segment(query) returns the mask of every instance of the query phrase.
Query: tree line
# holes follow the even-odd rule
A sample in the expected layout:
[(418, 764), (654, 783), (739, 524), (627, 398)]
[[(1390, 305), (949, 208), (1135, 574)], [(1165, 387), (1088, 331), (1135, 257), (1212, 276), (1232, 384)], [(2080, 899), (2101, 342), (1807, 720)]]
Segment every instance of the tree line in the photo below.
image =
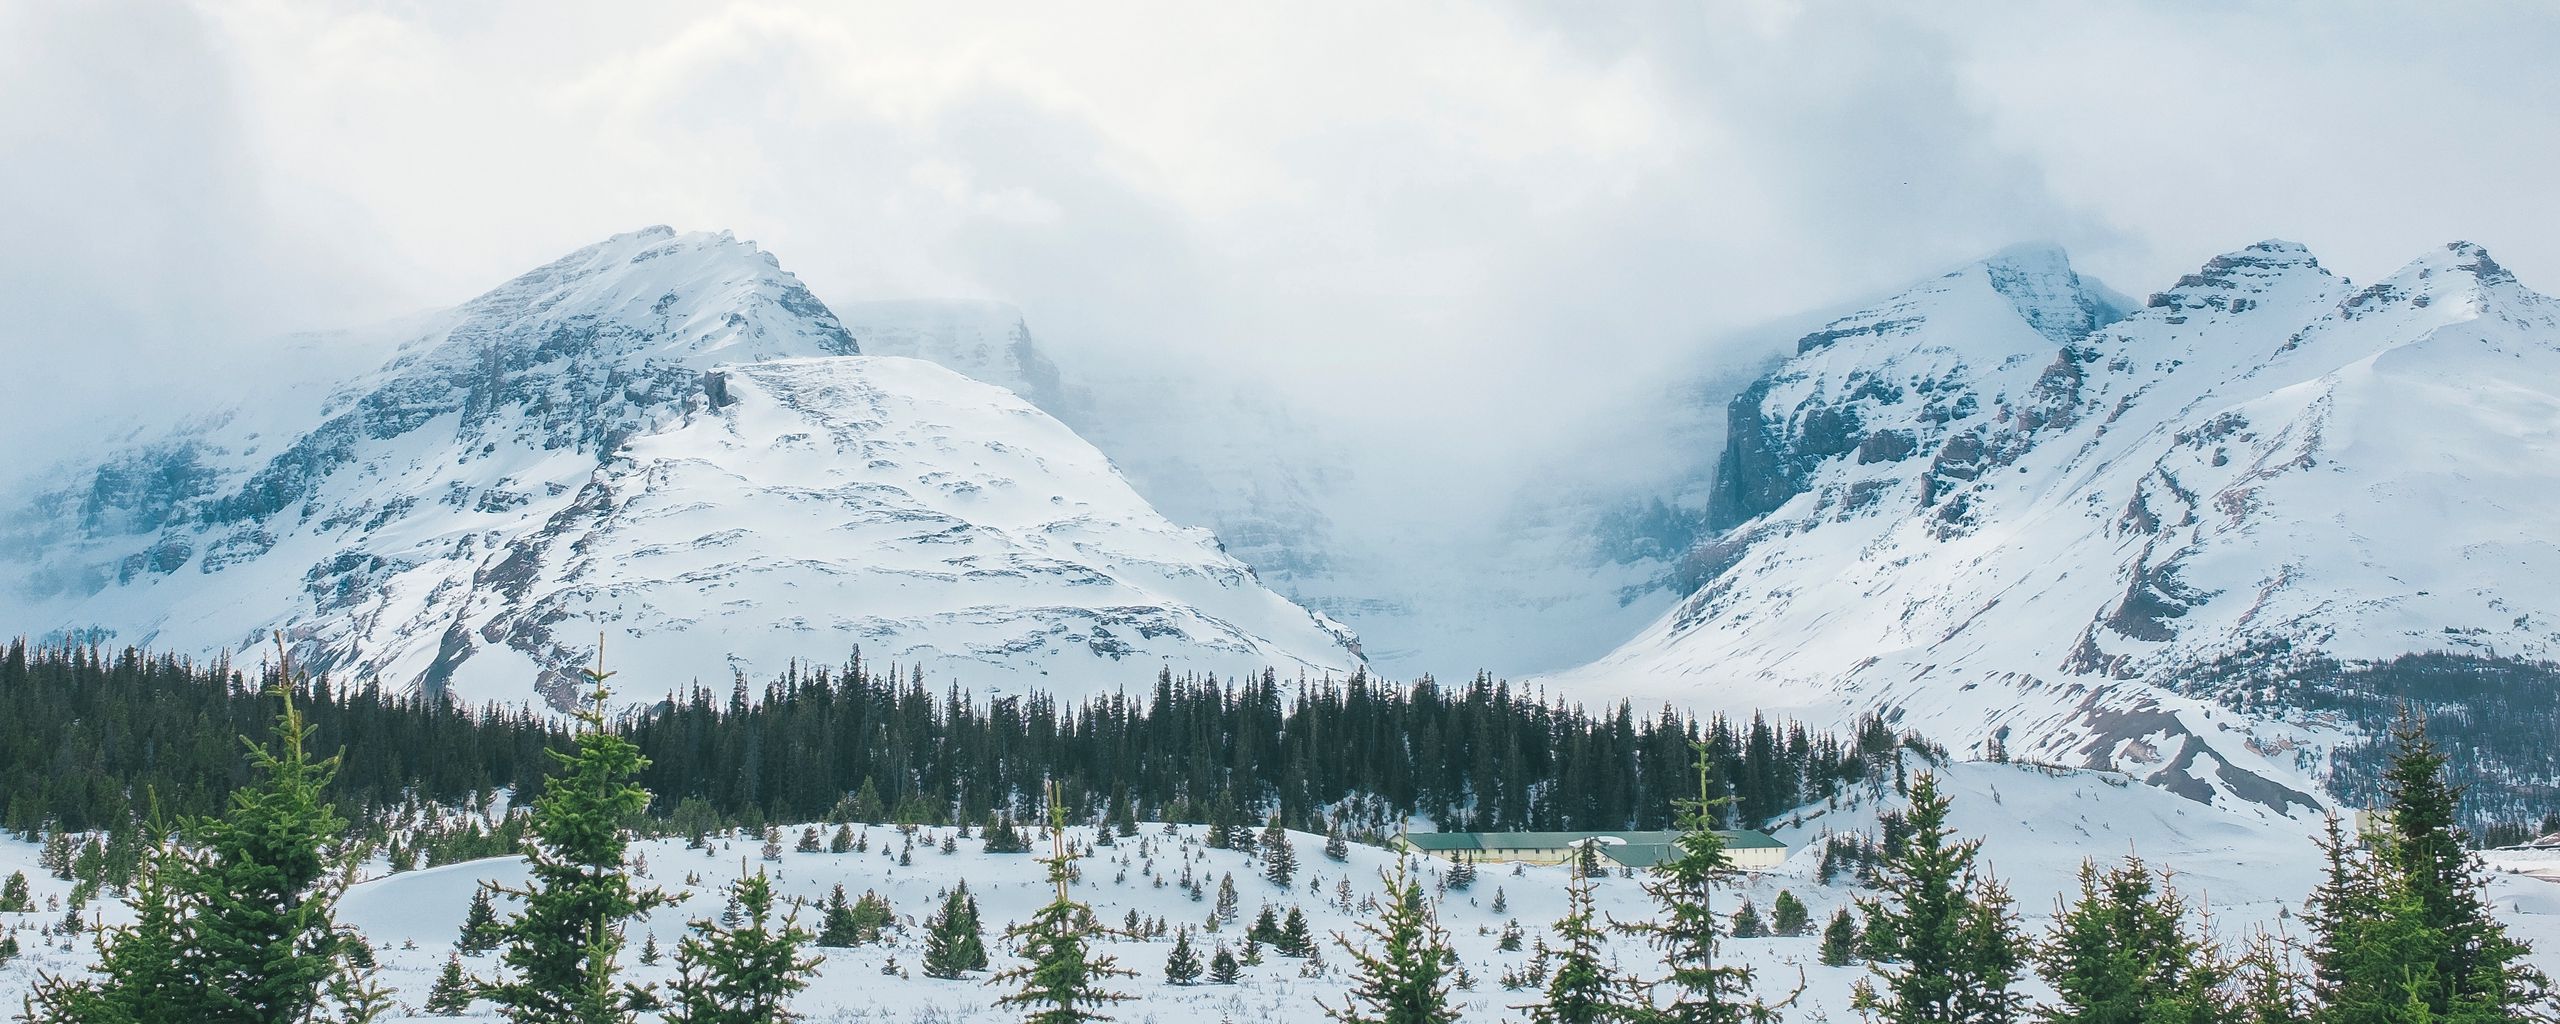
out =
[[(1455, 830), (1667, 828), (1674, 800), (1700, 796), (1692, 748), (1706, 747), (1706, 786), (1728, 824), (1753, 824), (1879, 776), (1901, 748), (1926, 745), (1869, 719), (1845, 736), (1763, 719), (1697, 718), (1665, 710), (1640, 715), (1625, 703), (1594, 713), (1481, 675), (1458, 687), (1352, 678), (1283, 681), (1270, 673), (1233, 681), (1160, 672), (1144, 695), (1112, 694), (1070, 704), (1039, 694), (977, 699), (957, 688), (931, 689), (918, 671), (875, 671), (857, 656), (838, 668), (792, 668), (757, 691), (738, 679), (724, 696), (700, 687), (608, 720), (606, 727), (642, 751), (650, 815), (689, 830), (827, 819), (943, 824), (1003, 816), (1035, 822), (1046, 780), (1078, 821), (1104, 815), (1251, 828), (1272, 815), (1315, 832), (1343, 820), (1380, 827), (1416, 814)], [(264, 729), (275, 671), (85, 646), (31, 647), (21, 640), (0, 654), (0, 825), (20, 834), (100, 833), (98, 857), (120, 884), (139, 863), (144, 820), (215, 814), (252, 773), (237, 757), (237, 737)], [(345, 749), (334, 777), (336, 806), (379, 844), (440, 808), (481, 807), (502, 791), (522, 807), (541, 797), (550, 755), (574, 744), (574, 726), (517, 708), (458, 708), (438, 699), (316, 678), (289, 682), (306, 721)], [(510, 851), (517, 836), (484, 834), (472, 823), (422, 831), (443, 860)]]

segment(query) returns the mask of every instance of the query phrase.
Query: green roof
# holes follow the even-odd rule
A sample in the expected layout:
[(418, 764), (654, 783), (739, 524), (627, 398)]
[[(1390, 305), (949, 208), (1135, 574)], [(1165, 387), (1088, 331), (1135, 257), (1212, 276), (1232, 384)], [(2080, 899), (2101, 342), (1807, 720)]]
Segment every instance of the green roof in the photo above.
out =
[[(1604, 853), (1623, 848), (1670, 847), (1682, 833), (1674, 831), (1626, 832), (1610, 831), (1478, 832), (1408, 832), (1402, 837), (1415, 848), (1429, 852), (1448, 852), (1494, 850), (1558, 850), (1590, 838), (1615, 841), (1602, 843)], [(1785, 849), (1783, 842), (1756, 830), (1718, 830), (1730, 849)], [(1632, 863), (1612, 853), (1612, 857), (1624, 863)]]
[(1618, 864), (1633, 868), (1650, 868), (1674, 855), (1677, 848), (1669, 844), (1631, 844), (1609, 845), (1601, 847), (1602, 854)]

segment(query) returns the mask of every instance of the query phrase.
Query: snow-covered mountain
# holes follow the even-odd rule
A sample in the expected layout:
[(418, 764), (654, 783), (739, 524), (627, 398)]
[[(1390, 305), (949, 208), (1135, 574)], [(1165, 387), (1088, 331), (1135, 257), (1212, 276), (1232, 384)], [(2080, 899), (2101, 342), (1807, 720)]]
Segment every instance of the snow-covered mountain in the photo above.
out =
[(296, 380), (140, 443), (123, 443), (57, 471), (0, 535), (0, 617), (180, 651), (242, 650), (280, 629), (311, 665), (342, 675), (487, 699), (563, 698), (602, 632), (629, 696), (780, 671), (791, 658), (894, 660), (981, 689), (1030, 682), (1068, 695), (1143, 681), (1161, 664), (1211, 671), (1344, 672), (1360, 661), (1349, 631), (1268, 591), (1205, 530), (1178, 527), (1150, 508), (1089, 443), (1012, 392), (919, 360), (861, 354), (854, 335), (770, 255), (730, 236), (649, 228), (583, 249), (456, 308), (385, 329), (304, 341), (369, 347), (370, 370), (323, 385)]
[[(1709, 515), (1719, 533), (1690, 554), (1701, 588), (1616, 652), (1554, 680), (1577, 695), (1781, 711), (1823, 721), (1877, 709), (1951, 747), (2131, 772), (2197, 799), (2308, 807), (2341, 752), (2368, 739), (2378, 706), (2406, 697), (2441, 711), (2437, 732), (2478, 743), (2471, 768), (2522, 786), (2551, 786), (2546, 767), (2495, 764), (2496, 708), (2551, 709), (2549, 660), (2560, 643), (2560, 546), (2544, 526), (2560, 490), (2560, 303), (2525, 288), (2478, 247), (2457, 242), (2361, 289), (2330, 273), (2299, 245), (2267, 241), (2217, 258), (2134, 311), (2049, 249), (2015, 249), (1925, 283), (1802, 338), (1795, 356), (1737, 398)], [(2421, 672), (2404, 655), (2452, 651)]]

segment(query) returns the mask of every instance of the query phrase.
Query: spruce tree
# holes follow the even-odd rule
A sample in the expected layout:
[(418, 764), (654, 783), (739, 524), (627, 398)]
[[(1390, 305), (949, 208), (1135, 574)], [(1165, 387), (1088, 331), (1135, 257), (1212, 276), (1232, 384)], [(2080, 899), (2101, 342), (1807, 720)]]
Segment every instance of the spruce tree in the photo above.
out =
[(1308, 958), (1316, 955), (1316, 943), (1301, 909), (1293, 905), (1286, 916), (1273, 945), (1282, 955), (1294, 958)]
[(2184, 899), (2135, 858), (2102, 873), (2093, 862), (2082, 865), (2078, 898), (2059, 908), (2047, 937), (2038, 945), (2034, 957), (2040, 974), (2054, 990), (2057, 998), (2038, 1015), (2053, 1024), (2217, 1024), (2227, 1018), (2230, 1003), (2222, 990), (2233, 974), (2220, 951), (2191, 919)]
[(922, 970), (930, 977), (947, 980), (960, 978), (965, 972), (985, 969), (989, 963), (977, 904), (963, 879), (947, 894), (941, 910), (928, 921)]
[(1946, 820), (1951, 802), (1940, 793), (1934, 773), (1923, 772), (1910, 785), (1911, 808), (1901, 841), (1888, 849), (1877, 882), (1885, 898), (1862, 901), (1868, 916), (1871, 970), (1882, 987), (1862, 982), (1853, 1005), (1889, 1024), (2006, 1024), (2017, 1019), (2022, 999), (2012, 989), (2022, 965), (2006, 892), (1974, 869), (1979, 840), (1956, 841)]
[(1338, 1024), (1452, 1024), (1461, 1018), (1448, 1001), (1455, 957), (1419, 886), (1400, 860), (1395, 874), (1386, 877), (1386, 898), (1378, 920), (1358, 925), (1376, 945), (1374, 950), (1354, 944), (1349, 938), (1337, 934), (1336, 941), (1353, 959), (1353, 981), (1341, 1007), (1323, 1007)]
[(1324, 857), (1337, 862), (1347, 862), (1349, 854), (1349, 845), (1337, 820), (1329, 827), (1326, 841), (1323, 847)]
[[(1714, 760), (1705, 743), (1693, 744), (1700, 797), (1675, 802), (1682, 830), (1670, 854), (1650, 870), (1643, 887), (1659, 909), (1655, 920), (1619, 926), (1624, 931), (1643, 936), (1662, 953), (1669, 974), (1650, 985), (1660, 1006), (1657, 1019), (1672, 1024), (1733, 1024), (1741, 1021), (1774, 1022), (1776, 1011), (1753, 997), (1753, 969), (1744, 965), (1719, 963), (1719, 920), (1712, 902), (1717, 889), (1732, 885), (1740, 874), (1721, 835), (1715, 829), (1717, 814), (1727, 798), (1713, 797), (1710, 773)], [(1667, 988), (1668, 1000), (1658, 997)]]
[(31, 898), (29, 881), (23, 871), (13, 871), (0, 886), (0, 913), (27, 913), (34, 911), (34, 904)]
[[(1618, 976), (1603, 956), (1604, 935), (1596, 923), (1591, 882), (1577, 869), (1569, 882), (1567, 915), (1554, 926), (1563, 947), (1539, 1003), (1523, 1007), (1538, 1024), (1601, 1024), (1642, 1019), (1636, 999), (1625, 979)], [(1653, 1008), (1647, 1003), (1640, 1010), (1648, 1013)]]
[(1264, 874), (1273, 884), (1286, 890), (1291, 884), (1298, 868), (1293, 846), (1278, 814), (1274, 813), (1259, 838), (1259, 844), (1264, 863)]
[(2315, 938), (2310, 953), (2314, 1021), (2324, 1024), (2507, 1020), (2550, 1012), (2548, 980), (2526, 960), (2529, 948), (2509, 937), (2489, 913), (2481, 893), (2486, 882), (2455, 817), (2460, 792), (2444, 779), (2445, 761), (2416, 721), (2404, 721), (2396, 732), (2400, 747), (2383, 781), (2389, 803), (2358, 849), (2333, 815), (2322, 842), (2325, 876), (2305, 906)]
[[(2485, 1019), (2550, 1010), (2548, 980), (2529, 962), (2530, 947), (2511, 938), (2489, 910), (2485, 897), (2486, 877), (2466, 830), (2457, 823), (2461, 791), (2446, 779), (2447, 759), (2426, 735), (2422, 719), (2407, 715), (2394, 734), (2400, 748), (2382, 780), (2387, 807), (2375, 853), (2415, 917), (2410, 923), (2433, 949), (2432, 980), (2411, 992), (2433, 1014), (2462, 1019)], [(2425, 962), (2409, 963), (2412, 975), (2425, 975)]]
[(346, 825), (323, 794), (337, 770), (339, 758), (314, 759), (307, 749), (312, 730), (295, 703), (291, 660), (280, 656), (277, 693), (282, 702), (269, 745), (248, 744), (254, 782), (234, 792), (226, 815), (198, 822), (191, 830), (201, 850), (184, 875), (190, 898), (198, 902), (178, 950), (180, 969), (203, 986), (203, 1000), (190, 1019), (207, 1024), (267, 1024), (308, 1020), (318, 1010), (329, 979), (340, 971), (344, 941), (331, 919), (340, 886), (333, 876), (334, 844)]
[(1746, 898), (1733, 916), (1730, 936), (1737, 939), (1758, 938), (1766, 934), (1766, 926), (1754, 903)]
[(1848, 909), (1844, 907), (1837, 910), (1823, 931), (1819, 954), (1819, 962), (1826, 966), (1840, 967), (1850, 965), (1857, 957), (1862, 934)]
[(1027, 963), (995, 974), (993, 982), (1018, 985), (1015, 991), (999, 998), (996, 1005), (1023, 1009), (1025, 1024), (1074, 1024), (1109, 1019), (1098, 1012), (1110, 1003), (1127, 1000), (1129, 996), (1102, 987), (1111, 976), (1134, 977), (1134, 972), (1118, 968), (1111, 957), (1092, 951), (1087, 937), (1100, 929), (1089, 907), (1074, 900), (1068, 891), (1074, 870), (1065, 843), (1065, 811), (1052, 782), (1048, 792), (1053, 853), (1046, 861), (1056, 896), (1027, 920), (1008, 929), (1005, 936), (1018, 945)]
[(816, 942), (820, 947), (849, 948), (860, 944), (859, 929), (852, 912), (852, 907), (841, 884), (836, 884), (825, 902), (821, 917), (821, 926)]
[(623, 866), (629, 839), (622, 825), (647, 809), (649, 794), (633, 781), (648, 764), (637, 748), (609, 728), (604, 713), (609, 694), (599, 652), (599, 666), (584, 673), (593, 690), (576, 715), (581, 726), (573, 752), (548, 751), (559, 768), (536, 801), (528, 824), (530, 881), (522, 888), (500, 888), (523, 906), (501, 929), (502, 961), (508, 976), (483, 988), (482, 996), (499, 1006), (504, 1017), (515, 1024), (626, 1024), (649, 999), (645, 991), (618, 981), (616, 959), (622, 948), (624, 923), (670, 901), (663, 893), (635, 887)]
[(455, 947), (462, 953), (474, 955), (486, 953), (497, 949), (501, 939), (501, 932), (491, 901), (490, 890), (484, 886), (475, 889)]
[(1805, 934), (1809, 926), (1809, 910), (1803, 902), (1787, 891), (1781, 890), (1774, 899), (1771, 927), (1774, 934), (1784, 937), (1796, 937)]
[(806, 975), (821, 959), (800, 954), (814, 936), (797, 926), (796, 913), (774, 918), (774, 895), (769, 882), (761, 871), (735, 882), (731, 892), (742, 912), (741, 924), (728, 927), (697, 919), (674, 953), (679, 975), (672, 985), (664, 1020), (669, 1024), (779, 1024), (801, 1018), (787, 1009), (788, 999), (808, 985)]
[(1209, 980), (1214, 984), (1227, 985), (1236, 984), (1240, 978), (1241, 970), (1236, 958), (1225, 942), (1221, 941), (1218, 945), (1210, 962), (1208, 973)]
[(868, 825), (883, 823), (888, 816), (888, 811), (872, 779), (866, 775), (846, 812), (851, 823)]
[(1231, 874), (1222, 876), (1214, 905), (1214, 915), (1217, 920), (1230, 923), (1236, 920), (1239, 914), (1239, 897)]
[(2304, 997), (2305, 980), (2296, 968), (2288, 945), (2263, 931), (2256, 933), (2234, 966), (2229, 1019), (2232, 1024), (2298, 1024), (2311, 1018), (2311, 1011)]
[(40, 976), (26, 1003), (27, 1019), (45, 1024), (146, 1024), (161, 1020), (187, 1020), (205, 1000), (203, 989), (177, 962), (197, 900), (185, 890), (187, 865), (173, 842), (158, 843), (149, 869), (139, 876), (129, 903), (137, 918), (131, 925), (100, 930), (95, 940), (98, 956), (94, 979), (75, 982), (52, 976)]
[(1187, 986), (1195, 984), (1202, 975), (1202, 963), (1191, 942), (1189, 928), (1185, 927), (1177, 933), (1176, 941), (1166, 960), (1164, 971), (1167, 983), (1177, 986)]
[(448, 959), (428, 993), (423, 1008), (429, 1016), (458, 1016), (466, 1012), (473, 998), (472, 988), (463, 970), (460, 953), (449, 954)]

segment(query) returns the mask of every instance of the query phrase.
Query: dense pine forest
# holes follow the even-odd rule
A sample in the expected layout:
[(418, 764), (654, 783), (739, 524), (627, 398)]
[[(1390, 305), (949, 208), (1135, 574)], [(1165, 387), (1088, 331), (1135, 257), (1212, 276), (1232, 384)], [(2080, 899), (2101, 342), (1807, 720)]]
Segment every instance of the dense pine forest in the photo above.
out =
[[(1220, 680), (1159, 674), (1147, 691), (1067, 705), (1037, 694), (980, 700), (892, 668), (876, 672), (857, 657), (841, 667), (795, 670), (755, 691), (743, 679), (722, 695), (702, 688), (617, 718), (611, 726), (645, 754), (653, 817), (683, 828), (814, 820), (980, 821), (994, 815), (1034, 819), (1043, 778), (1056, 778), (1071, 815), (1244, 825), (1277, 814), (1292, 825), (1378, 827), (1412, 814), (1468, 829), (1668, 827), (1673, 801), (1698, 796), (1693, 743), (1710, 752), (1709, 798), (1728, 798), (1728, 823), (1755, 824), (1874, 776), (1900, 746), (1926, 747), (1871, 720), (1850, 737), (1813, 732), (1793, 724), (1571, 707), (1481, 675), (1462, 686), (1370, 680)], [(98, 647), (34, 647), (19, 641), (0, 660), (0, 824), (16, 832), (117, 830), (136, 821), (213, 814), (247, 777), (239, 737), (262, 733), (273, 713), (271, 672)], [(321, 750), (344, 751), (334, 796), (354, 822), (378, 821), (421, 805), (464, 806), (510, 791), (519, 805), (539, 796), (550, 749), (567, 749), (572, 738), (560, 722), (512, 709), (457, 709), (440, 701), (317, 679), (299, 684), (298, 696)]]

